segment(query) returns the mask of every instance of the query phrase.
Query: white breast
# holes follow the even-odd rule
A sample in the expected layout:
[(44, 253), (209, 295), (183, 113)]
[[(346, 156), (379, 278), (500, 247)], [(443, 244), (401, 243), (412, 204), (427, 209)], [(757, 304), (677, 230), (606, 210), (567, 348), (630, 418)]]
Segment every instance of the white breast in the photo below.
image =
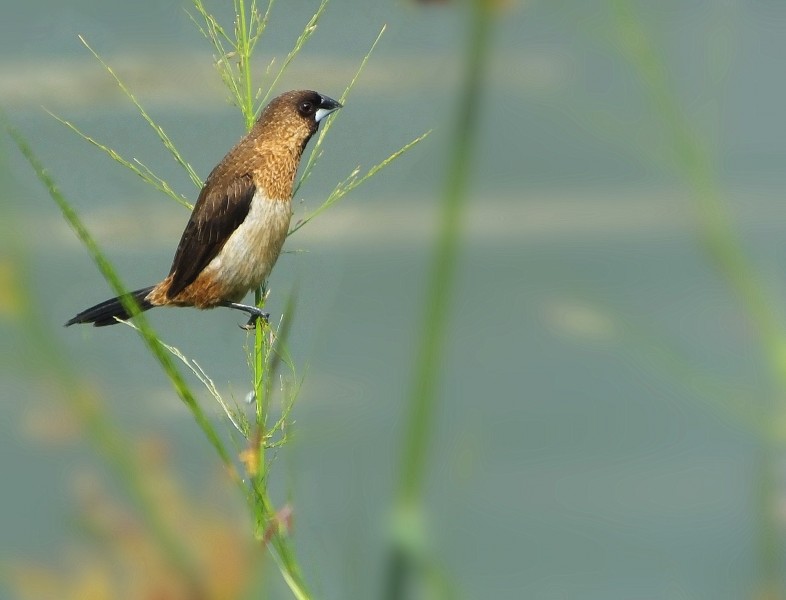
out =
[(278, 257), (288, 232), (291, 214), (291, 208), (289, 200), (270, 200), (258, 191), (252, 200), (249, 212), (245, 219), (231, 235), (219, 253), (206, 267), (205, 274), (216, 278), (228, 292), (227, 297), (238, 302), (248, 291), (261, 285), (269, 275)]

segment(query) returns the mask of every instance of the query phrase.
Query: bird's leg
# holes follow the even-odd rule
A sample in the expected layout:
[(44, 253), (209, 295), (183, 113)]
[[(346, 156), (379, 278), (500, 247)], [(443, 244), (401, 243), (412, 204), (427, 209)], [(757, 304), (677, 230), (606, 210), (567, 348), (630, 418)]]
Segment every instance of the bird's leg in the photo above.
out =
[(244, 329), (250, 330), (255, 328), (257, 320), (261, 318), (267, 324), (270, 313), (266, 313), (257, 307), (243, 304), (225, 301), (219, 305), (226, 307), (242, 311), (250, 315), (250, 317), (247, 323), (241, 327)]

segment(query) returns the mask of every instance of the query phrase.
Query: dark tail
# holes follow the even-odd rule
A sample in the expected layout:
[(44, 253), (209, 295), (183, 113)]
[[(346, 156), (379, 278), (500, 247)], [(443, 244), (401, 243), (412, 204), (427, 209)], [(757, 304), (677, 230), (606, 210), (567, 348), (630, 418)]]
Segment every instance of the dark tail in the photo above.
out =
[[(118, 297), (100, 303), (79, 313), (74, 317), (64, 324), (66, 327), (74, 324), (83, 323), (91, 323), (96, 327), (112, 325), (117, 323), (116, 317), (124, 320), (129, 318), (130, 316)], [(150, 286), (132, 292), (128, 295), (135, 299), (140, 307), (141, 311), (145, 311), (155, 306), (144, 299), (155, 286)]]

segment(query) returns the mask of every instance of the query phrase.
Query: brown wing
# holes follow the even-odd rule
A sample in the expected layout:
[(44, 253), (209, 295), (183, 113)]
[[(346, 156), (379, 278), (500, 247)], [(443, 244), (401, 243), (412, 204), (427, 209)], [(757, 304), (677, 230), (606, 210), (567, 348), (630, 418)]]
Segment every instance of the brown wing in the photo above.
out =
[(247, 216), (256, 188), (249, 173), (233, 177), (227, 184), (211, 185), (210, 178), (202, 190), (177, 248), (170, 272), (172, 280), (166, 296), (173, 298), (194, 281), (201, 272), (219, 252), (229, 237)]

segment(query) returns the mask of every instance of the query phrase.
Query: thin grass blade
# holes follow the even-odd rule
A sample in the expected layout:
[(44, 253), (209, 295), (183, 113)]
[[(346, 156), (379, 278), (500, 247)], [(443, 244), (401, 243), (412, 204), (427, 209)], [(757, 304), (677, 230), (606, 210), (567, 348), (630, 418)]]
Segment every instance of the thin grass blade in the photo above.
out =
[(85, 47), (89, 50), (116, 82), (123, 92), (131, 101), (138, 110), (143, 118), (154, 131), (175, 160), (186, 172), (197, 188), (201, 189), (203, 182), (190, 165), (183, 158), (161, 126), (154, 121), (125, 84), (114, 71), (88, 43), (84, 37), (80, 35), (79, 39)]

